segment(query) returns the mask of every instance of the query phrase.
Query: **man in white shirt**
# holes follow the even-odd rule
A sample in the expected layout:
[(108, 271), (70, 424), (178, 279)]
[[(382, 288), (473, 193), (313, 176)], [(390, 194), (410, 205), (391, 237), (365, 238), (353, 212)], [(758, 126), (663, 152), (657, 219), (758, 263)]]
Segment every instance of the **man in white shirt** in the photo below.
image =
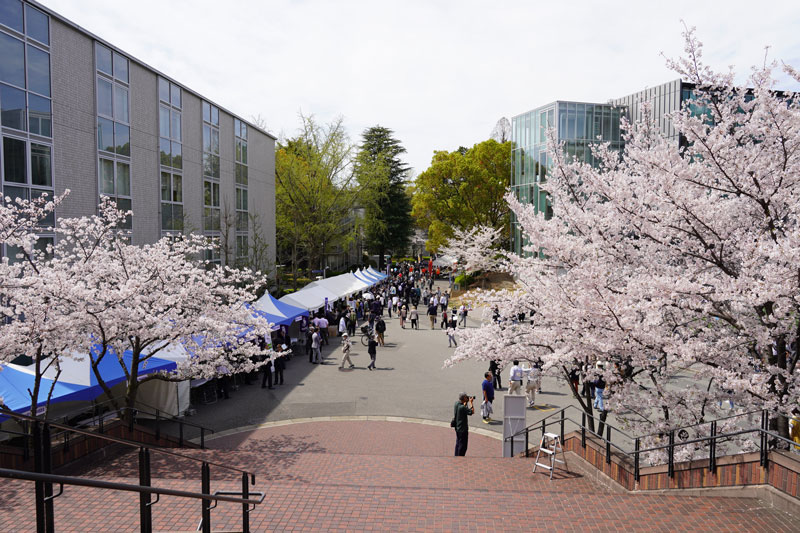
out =
[(322, 340), (325, 345), (329, 344), (328, 336), (329, 336), (328, 326), (329, 326), (328, 319), (323, 316), (319, 318), (319, 328), (321, 332)]
[(523, 376), (523, 371), (519, 365), (519, 361), (515, 360), (510, 370), (509, 383), (509, 394), (521, 394), (521, 388)]

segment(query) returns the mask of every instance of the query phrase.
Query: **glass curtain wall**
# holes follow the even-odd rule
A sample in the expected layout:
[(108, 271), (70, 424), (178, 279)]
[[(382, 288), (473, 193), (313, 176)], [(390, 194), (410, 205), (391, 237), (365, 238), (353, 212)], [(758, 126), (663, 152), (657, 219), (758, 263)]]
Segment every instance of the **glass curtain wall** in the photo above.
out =
[[(522, 204), (532, 204), (536, 212), (544, 214), (546, 220), (553, 215), (553, 207), (548, 195), (546, 185), (549, 170), (552, 166), (552, 155), (547, 152), (547, 135), (550, 128), (554, 129), (556, 142), (564, 142), (564, 148), (567, 158), (596, 165), (590, 146), (599, 142), (609, 143), (614, 150), (621, 150), (620, 120), (624, 112), (624, 108), (611, 105), (576, 102), (556, 102), (512, 118), (512, 165), (511, 190)], [(529, 244), (523, 235), (516, 220), (512, 214), (512, 247), (517, 254), (523, 254), (523, 248)]]

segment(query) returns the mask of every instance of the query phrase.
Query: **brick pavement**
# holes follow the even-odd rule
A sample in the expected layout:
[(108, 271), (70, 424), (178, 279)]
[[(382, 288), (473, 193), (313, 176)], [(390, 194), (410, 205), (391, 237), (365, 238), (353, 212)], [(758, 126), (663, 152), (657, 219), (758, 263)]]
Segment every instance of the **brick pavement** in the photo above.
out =
[[(350, 422), (318, 422), (268, 428), (223, 437), (212, 441), (215, 450), (189, 452), (253, 469), (257, 475), (256, 490), (266, 491), (269, 497), (251, 516), (252, 531), (535, 531), (549, 529), (567, 531), (798, 531), (788, 516), (750, 499), (611, 493), (578, 474), (563, 474), (550, 483), (545, 475), (530, 474), (530, 460), (497, 458), (498, 440), (472, 434), (467, 458), (452, 458), (453, 433), (449, 428), (397, 422), (354, 421)], [(133, 493), (109, 493), (69, 487), (55, 503), (57, 531), (137, 531), (139, 498)], [(13, 481), (0, 484), (0, 531), (32, 531), (34, 523), (32, 484)], [(198, 527), (200, 502), (165, 497), (154, 508), (155, 530), (188, 531)], [(154, 485), (190, 490), (199, 489), (199, 478), (191, 478), (198, 468), (174, 460), (160, 461), (153, 474)], [(83, 470), (82, 474), (135, 483), (135, 459), (128, 454)], [(240, 513), (238, 505), (222, 504), (212, 512), (214, 529), (240, 530)], [(239, 489), (237, 477), (216, 475), (211, 490)], [(163, 472), (169, 467), (171, 479)]]

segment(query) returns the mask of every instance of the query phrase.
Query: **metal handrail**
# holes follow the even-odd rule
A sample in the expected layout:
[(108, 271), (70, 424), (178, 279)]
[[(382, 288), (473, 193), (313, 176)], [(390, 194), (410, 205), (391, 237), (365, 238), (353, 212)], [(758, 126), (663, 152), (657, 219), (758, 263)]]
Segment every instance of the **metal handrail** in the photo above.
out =
[(219, 493), (211, 494), (198, 493), (179, 490), (105, 481), (79, 477), (31, 472), (0, 468), (0, 477), (20, 480), (45, 482), (105, 489), (126, 491), (150, 494), (181, 497), (197, 499), (228, 502), (254, 505), (263, 503), (266, 494), (254, 493), (250, 494), (260, 494), (260, 498), (256, 499), (237, 498)]
[[(514, 434), (504, 439), (506, 441), (527, 432), (532, 429), (536, 429), (541, 426), (543, 421), (547, 420), (571, 408), (579, 410), (583, 414), (599, 422), (601, 422), (607, 427), (608, 427), (634, 441), (637, 437), (632, 436), (610, 424), (584, 411), (573, 405), (568, 405), (528, 426), (520, 430)], [(547, 426), (553, 423), (560, 423), (560, 419), (553, 422), (546, 423)], [(572, 422), (578, 424), (575, 420)]]
[(25, 420), (33, 422), (40, 422), (67, 432), (75, 433), (128, 446), (135, 448), (145, 448), (160, 453), (190, 460), (195, 462), (202, 463), (238, 472), (255, 478), (255, 474), (251, 472), (237, 468), (178, 453), (165, 448), (143, 443), (97, 433), (53, 422), (44, 421), (28, 415), (24, 415), (10, 411), (0, 410), (1, 414), (17, 419)]
[[(673, 429), (675, 431), (679, 431), (683, 429), (687, 429), (708, 424), (712, 422), (717, 422), (745, 416), (761, 412), (763, 410), (755, 410), (727, 416), (708, 421), (703, 422), (699, 422)], [(641, 435), (637, 438), (642, 438), (655, 436), (660, 435), (665, 433), (665, 431), (657, 432)], [(671, 429), (666, 431), (672, 431)]]

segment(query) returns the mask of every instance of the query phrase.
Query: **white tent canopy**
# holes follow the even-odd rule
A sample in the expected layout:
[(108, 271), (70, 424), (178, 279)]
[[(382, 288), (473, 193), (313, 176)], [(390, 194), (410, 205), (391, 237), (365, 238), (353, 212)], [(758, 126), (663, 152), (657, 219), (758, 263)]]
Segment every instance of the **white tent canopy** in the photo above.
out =
[(339, 299), (348, 297), (376, 285), (379, 281), (372, 281), (373, 273), (370, 278), (359, 271), (359, 275), (348, 273), (316, 281), (309, 284), (302, 289), (280, 298), (280, 301), (300, 308), (313, 310), (324, 306), (326, 296), (330, 304)]
[(433, 266), (440, 267), (452, 267), (457, 260), (450, 256), (446, 255), (442, 255), (432, 262)]

